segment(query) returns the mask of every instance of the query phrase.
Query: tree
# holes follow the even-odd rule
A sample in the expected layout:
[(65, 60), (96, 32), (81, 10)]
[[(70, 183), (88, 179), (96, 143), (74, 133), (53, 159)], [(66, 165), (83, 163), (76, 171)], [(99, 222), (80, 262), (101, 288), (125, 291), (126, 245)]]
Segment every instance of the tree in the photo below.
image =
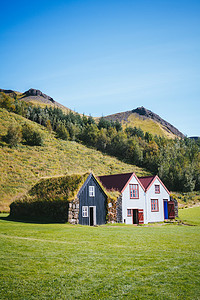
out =
[(9, 111), (15, 111), (15, 106), (14, 102), (15, 102), (13, 98), (10, 97), (4, 93), (0, 93), (0, 107), (7, 109)]
[(42, 146), (43, 144), (43, 136), (39, 130), (35, 129), (34, 128), (34, 127), (27, 124), (24, 124), (22, 128), (22, 136), (26, 143), (27, 144), (31, 146)]
[(46, 127), (49, 132), (51, 133), (52, 132), (52, 128), (50, 120), (48, 119), (46, 123)]
[(129, 139), (127, 145), (127, 150), (126, 154), (128, 159), (130, 159), (131, 163), (138, 165), (142, 165), (141, 164), (143, 160), (143, 150), (141, 146), (140, 148), (139, 142), (135, 139), (137, 138), (131, 138), (133, 139)]
[(98, 126), (99, 129), (104, 128), (109, 129), (107, 128), (111, 127), (111, 123), (103, 117), (101, 117), (99, 121)]
[(98, 128), (96, 124), (90, 124), (92, 125), (87, 124), (83, 130), (81, 137), (81, 138), (83, 141), (85, 143), (89, 145), (94, 146), (96, 145), (98, 133), (99, 132)]
[(120, 122), (117, 120), (116, 120), (114, 124), (114, 128), (115, 127), (117, 131), (121, 131), (122, 130), (122, 126)]
[(5, 141), (9, 144), (10, 144), (11, 147), (16, 146), (21, 142), (22, 138), (22, 130), (21, 126), (17, 125), (11, 124), (8, 129), (7, 133), (5, 137)]
[(56, 137), (59, 138), (63, 139), (64, 140), (68, 140), (70, 135), (69, 134), (69, 133), (65, 126), (63, 125), (65, 124), (61, 124), (57, 126), (56, 131)]
[(97, 149), (101, 151), (105, 151), (107, 145), (109, 141), (109, 137), (107, 135), (107, 130), (105, 128), (101, 128), (99, 132), (98, 133), (97, 137), (97, 141), (96, 145)]

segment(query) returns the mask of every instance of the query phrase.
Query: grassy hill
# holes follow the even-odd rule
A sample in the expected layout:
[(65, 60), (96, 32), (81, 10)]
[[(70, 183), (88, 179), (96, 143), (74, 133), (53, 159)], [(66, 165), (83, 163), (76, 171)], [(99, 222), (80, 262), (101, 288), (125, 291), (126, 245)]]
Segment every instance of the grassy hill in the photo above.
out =
[(42, 132), (44, 136), (44, 146), (29, 146), (21, 144), (15, 148), (11, 148), (2, 140), (0, 140), (0, 171), (1, 175), (0, 180), (0, 211), (9, 211), (9, 204), (17, 197), (25, 192), (42, 177), (55, 176), (57, 175), (92, 171), (97, 175), (120, 173), (127, 172), (134, 172), (139, 176), (150, 174), (143, 169), (132, 165), (127, 164), (117, 159), (85, 146), (76, 142), (59, 140), (55, 138), (54, 132), (51, 134), (43, 127), (18, 115), (11, 113), (4, 109), (0, 109), (0, 137), (6, 135), (9, 124), (14, 123), (23, 125), (25, 123), (31, 124)]
[[(156, 114), (149, 110), (143, 107), (138, 108), (131, 111), (122, 112), (110, 115), (104, 117), (106, 120), (113, 121), (117, 120), (121, 123), (123, 128), (127, 126), (141, 128), (144, 132), (148, 132), (154, 135), (156, 135), (174, 139), (178, 136), (181, 137), (185, 137), (179, 130)], [(25, 101), (26, 102), (44, 108), (48, 106), (60, 108), (64, 113), (68, 113), (72, 110), (57, 102), (52, 98), (39, 90), (33, 89), (31, 88), (23, 93), (10, 90), (6, 90), (0, 89), (0, 91), (5, 93), (12, 98)], [(93, 118), (98, 122), (100, 117)]]
[(179, 130), (169, 123), (156, 114), (149, 110), (143, 107), (140, 107), (134, 110), (118, 113), (106, 116), (105, 119), (109, 120), (110, 121), (117, 121), (121, 122), (122, 126), (125, 128), (126, 126), (133, 127), (140, 127), (144, 132), (148, 132), (154, 135), (162, 136), (168, 138), (169, 138), (184, 137), (184, 136)]
[(122, 122), (123, 127), (127, 126), (125, 125), (132, 127), (139, 127), (145, 132), (150, 132), (151, 134), (165, 137), (170, 138), (175, 138), (176, 136), (172, 133), (169, 132), (164, 129), (162, 125), (157, 122), (150, 119), (144, 119), (139, 116), (136, 114), (132, 114), (128, 117), (127, 122), (123, 121)]
[(4, 92), (4, 93), (12, 98), (25, 101), (25, 102), (30, 103), (36, 106), (41, 106), (39, 107), (45, 108), (46, 106), (55, 107), (62, 109), (64, 113), (68, 113), (68, 112), (72, 111), (72, 110), (57, 102), (54, 99), (47, 95), (43, 93), (39, 90), (34, 89), (30, 89), (27, 91), (23, 93), (21, 92), (10, 90), (6, 90), (0, 89), (0, 92)]

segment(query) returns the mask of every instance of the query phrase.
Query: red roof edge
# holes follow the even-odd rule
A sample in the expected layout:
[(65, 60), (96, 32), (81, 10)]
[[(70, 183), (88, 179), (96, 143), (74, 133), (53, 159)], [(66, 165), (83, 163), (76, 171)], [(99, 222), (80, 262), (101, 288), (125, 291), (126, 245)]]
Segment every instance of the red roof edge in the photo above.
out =
[(144, 191), (145, 191), (145, 188), (144, 187), (135, 173), (132, 173), (132, 174), (127, 182), (123, 188), (121, 192), (122, 193), (125, 189), (129, 183), (132, 178), (135, 177), (138, 182), (141, 186)]
[(156, 175), (147, 188), (146, 191), (150, 188), (156, 179), (158, 179), (160, 183), (164, 188), (167, 192), (169, 195), (170, 193), (164, 184), (158, 176)]

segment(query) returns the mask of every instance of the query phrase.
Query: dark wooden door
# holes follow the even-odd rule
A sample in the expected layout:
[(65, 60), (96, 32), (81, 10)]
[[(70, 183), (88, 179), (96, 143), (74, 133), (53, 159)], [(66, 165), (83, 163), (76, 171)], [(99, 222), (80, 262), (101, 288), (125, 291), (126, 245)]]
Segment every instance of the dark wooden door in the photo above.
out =
[(133, 208), (132, 213), (133, 224), (138, 224), (138, 209), (134, 209)]

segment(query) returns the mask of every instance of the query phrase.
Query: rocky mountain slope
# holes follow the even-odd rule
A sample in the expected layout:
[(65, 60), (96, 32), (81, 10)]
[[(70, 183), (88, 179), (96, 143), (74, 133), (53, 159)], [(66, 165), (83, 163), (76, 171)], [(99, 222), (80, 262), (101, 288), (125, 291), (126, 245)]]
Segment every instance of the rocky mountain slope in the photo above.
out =
[(168, 122), (163, 119), (158, 115), (151, 111), (143, 107), (139, 107), (135, 109), (133, 109), (133, 110), (106, 116), (105, 119), (109, 120), (109, 121), (113, 120), (114, 121), (118, 120), (120, 122), (124, 125), (130, 126), (133, 127), (140, 127), (144, 132), (148, 131), (154, 134), (167, 136), (172, 138), (177, 136), (183, 138), (184, 136), (180, 131)]
[[(143, 107), (139, 107), (130, 111), (128, 111), (109, 115), (104, 118), (110, 121), (112, 120), (115, 121), (117, 120), (122, 123), (123, 126), (139, 127), (145, 132), (149, 132), (154, 135), (163, 136), (170, 138), (180, 137), (182, 138), (185, 136), (180, 131), (171, 124), (153, 112)], [(45, 107), (46, 105), (55, 106), (62, 109), (66, 113), (72, 110), (55, 101), (53, 98), (45, 94), (39, 90), (31, 88), (23, 93), (17, 92), (12, 90), (8, 90), (0, 89), (0, 92), (3, 92), (14, 98), (21, 99), (24, 101), (34, 103), (32, 104), (39, 105)], [(94, 118), (97, 120), (100, 118)]]
[(24, 101), (29, 102), (43, 106), (47, 105), (54, 106), (58, 107), (67, 112), (71, 110), (63, 105), (54, 100), (53, 98), (36, 89), (30, 88), (30, 89), (26, 91), (23, 93), (17, 92), (12, 90), (8, 90), (0, 89), (0, 92), (2, 92), (9, 95), (10, 97), (14, 98), (21, 99)]

